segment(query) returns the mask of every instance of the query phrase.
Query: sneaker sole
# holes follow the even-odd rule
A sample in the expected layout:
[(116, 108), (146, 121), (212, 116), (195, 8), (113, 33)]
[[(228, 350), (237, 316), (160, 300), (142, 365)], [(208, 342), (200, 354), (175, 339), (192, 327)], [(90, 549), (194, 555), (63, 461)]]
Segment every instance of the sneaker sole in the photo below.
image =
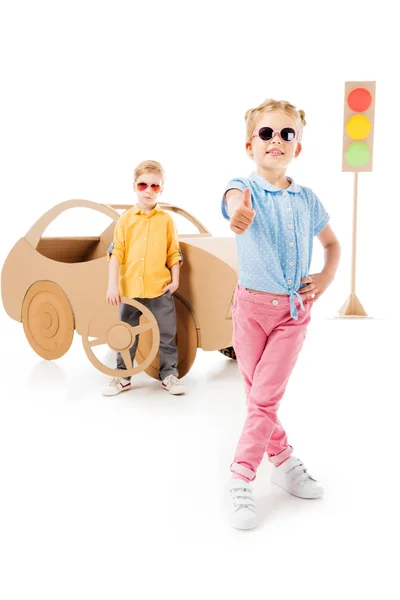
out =
[(124, 389), (119, 390), (114, 393), (106, 393), (102, 392), (102, 395), (107, 397), (111, 397), (117, 395), (121, 393), (129, 390), (132, 389), (132, 385), (122, 388)]
[(285, 491), (295, 497), (303, 499), (308, 499), (312, 500), (313, 499), (317, 499), (323, 497), (324, 493), (323, 491), (317, 494), (305, 495), (300, 495), (294, 491), (292, 491), (284, 487), (272, 480), (272, 483)]
[(162, 384), (162, 388), (166, 391), (170, 393), (172, 395), (181, 395), (185, 393), (185, 391), (181, 391), (175, 392), (168, 390), (168, 388), (163, 385)]
[(257, 522), (247, 524), (243, 524), (239, 525), (240, 524), (235, 524), (231, 518), (231, 526), (236, 529), (244, 531), (253, 529), (257, 526)]

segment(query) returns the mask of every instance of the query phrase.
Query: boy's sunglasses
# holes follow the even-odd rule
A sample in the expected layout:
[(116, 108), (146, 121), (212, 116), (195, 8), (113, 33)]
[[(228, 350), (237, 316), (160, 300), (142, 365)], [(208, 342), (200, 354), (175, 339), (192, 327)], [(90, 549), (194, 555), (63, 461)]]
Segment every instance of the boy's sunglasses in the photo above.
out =
[(298, 132), (290, 127), (285, 127), (280, 130), (274, 130), (270, 127), (263, 127), (253, 132), (252, 138), (257, 134), (261, 140), (267, 142), (274, 138), (275, 133), (278, 133), (283, 142), (292, 142), (297, 138)]
[[(146, 190), (149, 186), (149, 184), (148, 184), (144, 182), (140, 182), (136, 184), (138, 191), (142, 192), (142, 191)], [(150, 185), (151, 190), (152, 191), (157, 194), (158, 193), (161, 191), (161, 185), (159, 184), (154, 184), (154, 183)]]

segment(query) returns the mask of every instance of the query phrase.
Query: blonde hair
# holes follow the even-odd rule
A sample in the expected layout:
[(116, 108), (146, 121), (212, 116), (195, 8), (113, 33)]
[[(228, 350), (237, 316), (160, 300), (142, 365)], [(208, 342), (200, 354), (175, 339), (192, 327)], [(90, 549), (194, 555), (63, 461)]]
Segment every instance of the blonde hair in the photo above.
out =
[(145, 160), (138, 165), (134, 171), (134, 183), (136, 182), (139, 176), (146, 172), (154, 173), (161, 177), (163, 183), (165, 178), (165, 174), (164, 170), (162, 166), (159, 162), (152, 160)]
[(246, 141), (250, 141), (255, 128), (256, 123), (259, 117), (264, 113), (279, 110), (283, 111), (297, 122), (299, 127), (299, 141), (302, 137), (303, 127), (306, 125), (305, 114), (303, 110), (298, 110), (295, 106), (288, 102), (283, 100), (279, 101), (272, 99), (267, 99), (257, 107), (249, 110), (245, 113), (246, 131)]

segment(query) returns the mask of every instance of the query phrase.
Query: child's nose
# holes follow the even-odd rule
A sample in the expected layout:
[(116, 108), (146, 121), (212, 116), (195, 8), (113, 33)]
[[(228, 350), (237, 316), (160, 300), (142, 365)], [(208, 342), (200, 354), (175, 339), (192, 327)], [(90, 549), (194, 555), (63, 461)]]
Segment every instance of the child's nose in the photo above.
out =
[(281, 140), (280, 137), (279, 132), (276, 131), (273, 135), (273, 136), (271, 141), (274, 142), (278, 141), (280, 144)]

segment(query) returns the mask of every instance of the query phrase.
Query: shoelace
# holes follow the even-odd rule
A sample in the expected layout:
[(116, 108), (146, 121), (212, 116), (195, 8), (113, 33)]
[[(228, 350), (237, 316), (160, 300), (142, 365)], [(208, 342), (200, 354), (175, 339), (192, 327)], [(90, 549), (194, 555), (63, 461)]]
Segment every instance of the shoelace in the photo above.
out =
[(122, 378), (123, 377), (113, 377), (110, 383), (110, 385), (114, 385), (115, 383), (115, 385), (119, 384)]
[(239, 487), (233, 487), (229, 490), (234, 503), (236, 509), (240, 509), (241, 507), (245, 507), (251, 510), (255, 511), (255, 501), (253, 497), (251, 489), (242, 485)]

